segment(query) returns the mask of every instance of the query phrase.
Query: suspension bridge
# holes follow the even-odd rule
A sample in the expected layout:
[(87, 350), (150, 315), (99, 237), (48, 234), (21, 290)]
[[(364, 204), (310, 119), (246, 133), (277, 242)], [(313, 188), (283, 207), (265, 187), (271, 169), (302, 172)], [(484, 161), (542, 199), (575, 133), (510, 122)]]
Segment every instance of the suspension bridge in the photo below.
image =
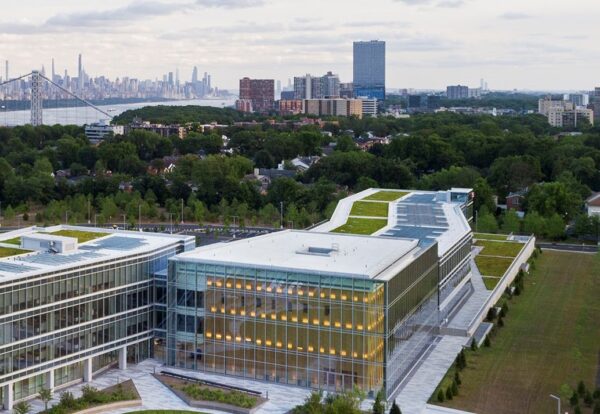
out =
[(113, 117), (108, 111), (97, 106), (80, 96), (50, 79), (40, 72), (35, 70), (27, 74), (0, 83), (0, 126), (10, 127), (29, 124), (33, 126), (61, 124), (66, 125), (85, 125), (103, 120), (110, 121)]

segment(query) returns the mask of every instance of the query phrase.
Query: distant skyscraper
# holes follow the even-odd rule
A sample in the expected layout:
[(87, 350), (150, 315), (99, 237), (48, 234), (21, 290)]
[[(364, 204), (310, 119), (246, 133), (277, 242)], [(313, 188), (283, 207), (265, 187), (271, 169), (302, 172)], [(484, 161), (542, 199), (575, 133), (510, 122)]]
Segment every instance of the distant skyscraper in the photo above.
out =
[(362, 41), (354, 42), (353, 47), (353, 80), (354, 96), (361, 97), (375, 98), (379, 100), (385, 99), (385, 41)]
[(453, 100), (461, 99), (465, 99), (469, 98), (469, 88), (468, 86), (458, 85), (454, 85), (450, 86), (447, 86), (447, 89), (446, 94), (448, 99)]
[(78, 57), (78, 88), (80, 91), (83, 90), (83, 85), (84, 81), (83, 76), (82, 54), (80, 53)]
[(168, 83), (170, 86), (174, 86), (174, 76), (173, 72), (169, 72), (168, 75)]
[(8, 81), (9, 79), (9, 62), (7, 59), (5, 62), (5, 81)]
[(327, 72), (327, 74), (320, 78), (321, 84), (321, 92), (324, 97), (340, 97), (340, 83), (339, 76), (331, 72)]
[(194, 66), (192, 74), (192, 83), (195, 84), (198, 82), (198, 68), (195, 66)]

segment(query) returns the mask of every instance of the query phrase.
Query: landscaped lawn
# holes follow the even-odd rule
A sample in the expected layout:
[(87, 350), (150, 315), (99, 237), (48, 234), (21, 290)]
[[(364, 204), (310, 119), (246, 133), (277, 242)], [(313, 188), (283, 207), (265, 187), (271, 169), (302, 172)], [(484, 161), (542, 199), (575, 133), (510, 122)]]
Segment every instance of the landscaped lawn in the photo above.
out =
[[(475, 352), (467, 351), (467, 366), (461, 373), (462, 384), (458, 396), (443, 405), (475, 413), (498, 414), (549, 413), (556, 412), (557, 402), (550, 398), (550, 394), (561, 395), (563, 411), (574, 412), (568, 405), (568, 399), (579, 381), (583, 380), (588, 389), (596, 387), (600, 329), (600, 256), (546, 250), (536, 261), (536, 269), (524, 278), (524, 289), (521, 295), (508, 300), (509, 311), (504, 319), (504, 325), (492, 339), (491, 348), (481, 348)], [(591, 413), (591, 409), (582, 407), (584, 413)], [(453, 377), (455, 372), (452, 368), (449, 374)]]
[(90, 232), (86, 231), (72, 230), (59, 230), (61, 231), (56, 231), (49, 234), (67, 237), (73, 237), (78, 239), (78, 243), (82, 243), (102, 237), (108, 235), (108, 233)]
[(388, 191), (382, 190), (366, 197), (361, 200), (380, 201), (394, 201), (407, 194), (409, 194), (408, 192), (396, 191)]
[(481, 274), (487, 276), (495, 276), (502, 277), (513, 261), (513, 258), (508, 258), (477, 255), (475, 259), (476, 264)]
[(389, 203), (362, 201), (354, 202), (351, 210), (350, 215), (355, 216), (383, 217), (388, 217), (388, 209)]
[(497, 277), (484, 277), (482, 278), (485, 286), (488, 290), (493, 290), (496, 286), (497, 285), (501, 278)]
[(343, 233), (363, 235), (370, 235), (374, 233), (387, 225), (387, 219), (375, 219), (357, 218), (349, 217), (345, 224), (333, 230), (332, 232), (337, 233)]
[(0, 258), (8, 257), (26, 253), (31, 252), (28, 250), (14, 248), (0, 247)]
[(503, 241), (507, 240), (507, 235), (498, 234), (478, 233), (474, 233), (474, 238), (480, 240), (498, 240)]
[(473, 245), (484, 247), (480, 254), (488, 256), (493, 256), (516, 257), (524, 246), (524, 244), (516, 242), (500, 241), (481, 240), (477, 240)]

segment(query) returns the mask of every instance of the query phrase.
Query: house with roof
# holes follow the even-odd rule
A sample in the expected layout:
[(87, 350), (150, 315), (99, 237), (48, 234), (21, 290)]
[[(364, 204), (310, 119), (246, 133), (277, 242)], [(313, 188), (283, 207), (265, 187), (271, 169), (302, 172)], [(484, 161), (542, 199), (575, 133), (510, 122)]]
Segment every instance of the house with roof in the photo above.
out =
[(523, 204), (526, 196), (528, 192), (528, 187), (523, 189), (515, 192), (510, 192), (506, 197), (506, 209), (509, 210), (523, 211)]
[(596, 193), (595, 193), (586, 200), (586, 208), (588, 216), (600, 216), (600, 192)]

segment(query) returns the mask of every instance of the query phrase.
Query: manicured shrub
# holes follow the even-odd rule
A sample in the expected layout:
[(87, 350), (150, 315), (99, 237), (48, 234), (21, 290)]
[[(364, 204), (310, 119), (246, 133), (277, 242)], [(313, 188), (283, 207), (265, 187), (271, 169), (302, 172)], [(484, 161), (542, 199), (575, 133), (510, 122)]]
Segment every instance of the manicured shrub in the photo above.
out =
[(470, 349), (473, 351), (477, 351), (478, 347), (477, 343), (475, 338), (472, 338), (471, 345), (470, 344)]
[(489, 335), (487, 335), (484, 340), (484, 347), (489, 347), (491, 346), (491, 342), (489, 338)]
[(182, 391), (190, 397), (196, 400), (211, 401), (219, 402), (243, 408), (253, 408), (257, 402), (256, 398), (238, 391), (231, 391), (225, 392), (225, 391), (201, 387), (200, 385), (190, 385), (183, 386)]
[(445, 399), (443, 390), (441, 389), (439, 389), (437, 396), (438, 403), (439, 402), (444, 402)]
[(586, 388), (584, 383), (581, 379), (581, 381), (579, 381), (577, 388), (577, 392), (580, 397), (582, 397), (584, 396), (586, 392)]
[(488, 311), (486, 316), (486, 320), (489, 321), (493, 321), (496, 317), (496, 311), (494, 307), (490, 307)]

